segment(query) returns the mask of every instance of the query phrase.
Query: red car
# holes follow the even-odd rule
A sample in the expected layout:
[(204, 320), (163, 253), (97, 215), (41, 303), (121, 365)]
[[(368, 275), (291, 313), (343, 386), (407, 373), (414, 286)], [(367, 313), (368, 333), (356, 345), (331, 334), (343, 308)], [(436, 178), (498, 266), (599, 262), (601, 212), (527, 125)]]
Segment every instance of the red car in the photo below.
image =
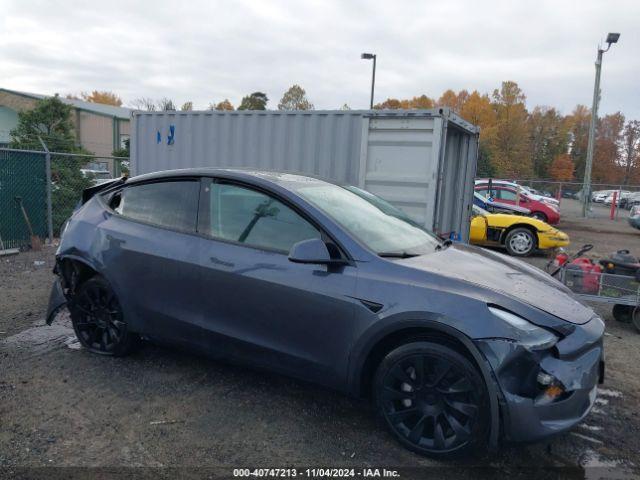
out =
[[(524, 192), (520, 191), (519, 206), (529, 209), (532, 216), (552, 225), (558, 224), (560, 220), (560, 216), (558, 208), (553, 205), (541, 201), (535, 200), (530, 197)], [(492, 198), (496, 204), (516, 205), (517, 193), (516, 189), (510, 186), (498, 185), (493, 185), (490, 192), (488, 185), (481, 185), (475, 186), (475, 191), (486, 198)]]

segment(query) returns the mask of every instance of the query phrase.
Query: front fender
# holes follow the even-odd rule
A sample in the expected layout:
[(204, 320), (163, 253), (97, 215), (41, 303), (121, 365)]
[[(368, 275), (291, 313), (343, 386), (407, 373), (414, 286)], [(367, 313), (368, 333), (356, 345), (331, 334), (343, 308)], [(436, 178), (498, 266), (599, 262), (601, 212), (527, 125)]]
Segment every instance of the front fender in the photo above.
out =
[(348, 380), (349, 390), (351, 394), (358, 397), (362, 396), (361, 381), (366, 361), (373, 348), (381, 341), (388, 336), (403, 330), (418, 328), (434, 330), (450, 336), (461, 342), (472, 356), (479, 368), (487, 389), (490, 405), (490, 429), (489, 444), (491, 448), (497, 447), (500, 427), (499, 392), (491, 366), (483, 354), (469, 337), (459, 330), (445, 323), (445, 319), (441, 315), (427, 312), (408, 312), (390, 317), (374, 326), (360, 338), (352, 350), (349, 363)]

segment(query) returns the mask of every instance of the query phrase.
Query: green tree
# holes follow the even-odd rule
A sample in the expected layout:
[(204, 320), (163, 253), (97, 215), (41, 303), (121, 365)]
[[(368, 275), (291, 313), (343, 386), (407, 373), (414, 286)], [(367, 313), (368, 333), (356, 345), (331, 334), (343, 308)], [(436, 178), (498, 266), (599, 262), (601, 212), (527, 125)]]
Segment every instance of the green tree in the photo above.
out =
[[(548, 178), (550, 174), (550, 167), (556, 158), (568, 152), (569, 144), (569, 133), (564, 119), (555, 108), (536, 106), (528, 117), (530, 150), (531, 154), (531, 163), (534, 175), (539, 178)], [(564, 170), (560, 169), (566, 173), (567, 160), (563, 158), (560, 162)]]
[(180, 109), (182, 111), (192, 111), (193, 109), (193, 103), (192, 101), (188, 101), (184, 103), (183, 104)]
[(283, 95), (278, 105), (278, 110), (314, 110), (314, 105), (306, 98), (306, 91), (298, 85), (292, 85)]
[(575, 170), (574, 174), (576, 178), (583, 179), (585, 170), (590, 120), (591, 116), (590, 111), (585, 105), (577, 105), (571, 114), (565, 117), (565, 127), (569, 134), (569, 145), (570, 153)]
[(266, 110), (266, 106), (268, 101), (268, 98), (266, 94), (262, 92), (254, 92), (249, 95), (242, 98), (240, 106), (239, 105), (238, 110)]
[[(64, 104), (57, 95), (39, 100), (33, 109), (19, 112), (17, 126), (10, 132), (11, 138), (11, 147), (21, 149), (41, 149), (40, 138), (46, 145), (51, 152), (91, 154), (75, 143), (74, 130), (71, 113), (72, 109), (68, 104)], [(92, 185), (91, 179), (82, 175), (81, 168), (90, 161), (90, 158), (74, 157), (53, 153), (51, 157), (51, 168), (52, 182), (56, 188), (52, 188), (52, 207), (54, 234), (58, 234), (63, 223), (71, 214), (81, 196), (82, 190)]]
[(33, 149), (42, 149), (38, 138), (42, 138), (52, 151), (71, 152), (77, 151), (71, 114), (72, 107), (62, 102), (57, 94), (38, 101), (33, 109), (19, 112), (17, 126), (10, 132), (12, 148)]
[[(124, 140), (124, 147), (118, 148), (112, 152), (112, 156), (117, 157), (124, 157), (128, 159), (130, 156), (130, 139), (128, 138)], [(120, 174), (123, 175), (128, 176), (130, 172), (130, 162), (127, 160), (116, 160), (119, 164), (120, 170)]]

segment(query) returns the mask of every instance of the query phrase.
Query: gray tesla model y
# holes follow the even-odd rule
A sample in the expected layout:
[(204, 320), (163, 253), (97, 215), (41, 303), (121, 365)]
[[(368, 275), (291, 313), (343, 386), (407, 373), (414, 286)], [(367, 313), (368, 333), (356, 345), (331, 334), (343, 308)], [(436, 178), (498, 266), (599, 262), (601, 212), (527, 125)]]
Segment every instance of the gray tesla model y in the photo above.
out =
[(155, 173), (111, 182), (85, 190), (82, 205), (65, 224), (57, 257), (48, 321), (62, 304), (67, 303), (77, 337), (85, 349), (102, 355), (125, 355), (143, 339), (180, 346), (314, 382), (358, 396), (369, 397), (393, 435), (409, 449), (438, 458), (459, 455), (504, 441), (538, 440), (566, 430), (580, 422), (594, 404), (598, 381), (603, 379), (603, 321), (558, 282), (536, 268), (497, 253), (441, 240), (385, 201), (360, 189), (293, 174), (236, 170), (195, 169)]

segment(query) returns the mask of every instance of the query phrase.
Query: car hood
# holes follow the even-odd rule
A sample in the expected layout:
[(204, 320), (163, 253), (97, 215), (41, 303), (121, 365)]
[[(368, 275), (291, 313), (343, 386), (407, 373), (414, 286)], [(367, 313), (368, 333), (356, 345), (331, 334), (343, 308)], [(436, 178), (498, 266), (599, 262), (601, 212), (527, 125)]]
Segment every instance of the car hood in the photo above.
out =
[(566, 287), (544, 272), (521, 261), (490, 251), (460, 244), (455, 244), (436, 253), (411, 258), (401, 261), (405, 266), (463, 281), (491, 290), (525, 303), (571, 323), (580, 324), (588, 322), (594, 315), (592, 310), (578, 301)]
[(490, 214), (485, 216), (487, 219), (489, 226), (494, 227), (503, 227), (512, 225), (516, 223), (531, 225), (539, 231), (549, 231), (555, 229), (543, 221), (530, 217), (526, 217), (507, 214), (501, 214), (497, 213), (495, 214)]

